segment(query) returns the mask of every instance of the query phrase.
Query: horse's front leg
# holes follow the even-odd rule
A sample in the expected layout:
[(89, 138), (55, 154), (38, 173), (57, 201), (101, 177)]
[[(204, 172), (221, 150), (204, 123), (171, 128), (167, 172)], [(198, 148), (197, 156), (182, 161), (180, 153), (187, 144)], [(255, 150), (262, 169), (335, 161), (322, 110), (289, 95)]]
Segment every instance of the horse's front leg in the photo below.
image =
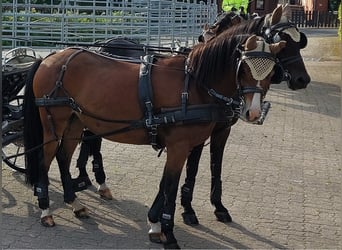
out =
[(193, 148), (188, 158), (186, 166), (186, 176), (184, 185), (181, 188), (181, 204), (185, 210), (182, 214), (183, 222), (188, 225), (198, 225), (199, 223), (198, 219), (193, 208), (191, 204), (193, 197), (194, 187), (200, 159), (204, 145), (203, 143)]
[(155, 224), (159, 218), (161, 225), (161, 232), (160, 239), (166, 249), (179, 249), (176, 239), (173, 232), (174, 224), (174, 219), (176, 204), (176, 200), (178, 189), (179, 181), (183, 166), (185, 161), (188, 154), (188, 147), (183, 147), (180, 145), (175, 145), (167, 148), (167, 159), (162, 179), (160, 183), (159, 191), (157, 196), (154, 202), (152, 207), (149, 212), (149, 220)]
[(164, 194), (164, 188), (165, 182), (164, 173), (163, 176), (160, 182), (159, 186), (159, 190), (157, 195), (151, 207), (148, 212), (148, 221), (147, 221), (150, 227), (149, 233), (149, 238), (151, 242), (157, 243), (161, 243), (161, 230), (160, 221), (162, 210), (164, 203), (165, 199)]
[(211, 191), (210, 198), (211, 202), (215, 207), (214, 213), (218, 220), (222, 222), (231, 222), (232, 219), (228, 211), (224, 206), (221, 201), (222, 191), (222, 183), (221, 178), (222, 166), (222, 162), (224, 150), (225, 145), (231, 131), (231, 127), (226, 128), (222, 128), (214, 130), (211, 136), (210, 149), (211, 158), (211, 162), (210, 166), (212, 179), (211, 180)]

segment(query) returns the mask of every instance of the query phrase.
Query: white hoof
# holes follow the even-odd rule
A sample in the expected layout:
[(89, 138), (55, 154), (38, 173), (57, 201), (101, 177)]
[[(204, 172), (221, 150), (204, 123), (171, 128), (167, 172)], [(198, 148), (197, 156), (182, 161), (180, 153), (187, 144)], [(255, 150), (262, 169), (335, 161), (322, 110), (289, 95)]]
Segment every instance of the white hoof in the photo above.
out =
[(150, 227), (149, 233), (148, 231), (150, 241), (156, 243), (161, 243), (161, 227), (160, 222), (154, 223), (150, 222), (147, 218), (147, 222)]

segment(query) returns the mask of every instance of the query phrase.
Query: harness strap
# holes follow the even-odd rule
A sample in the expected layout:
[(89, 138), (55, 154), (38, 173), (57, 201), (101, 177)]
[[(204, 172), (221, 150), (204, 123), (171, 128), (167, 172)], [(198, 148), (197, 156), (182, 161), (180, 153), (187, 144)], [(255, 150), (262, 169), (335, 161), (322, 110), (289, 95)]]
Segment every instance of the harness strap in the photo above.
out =
[(190, 75), (187, 64), (186, 62), (185, 67), (185, 76), (184, 89), (181, 96), (181, 101), (182, 111), (184, 118), (186, 115), (187, 108), (187, 104), (189, 93), (188, 95), (189, 83)]
[(68, 95), (67, 91), (64, 89), (62, 80), (63, 80), (64, 75), (67, 69), (68, 65), (72, 59), (73, 59), (79, 54), (84, 51), (83, 49), (79, 48), (79, 50), (70, 55), (68, 59), (67, 60), (64, 65), (62, 65), (60, 73), (58, 78), (55, 84), (55, 86), (50, 93), (50, 94), (47, 95), (47, 98), (52, 97), (54, 97), (57, 93), (58, 90), (62, 90), (64, 93), (64, 94)]
[(154, 59), (154, 55), (147, 55), (143, 57), (142, 62), (140, 67), (139, 78), (138, 90), (141, 107), (146, 119), (146, 127), (148, 130), (150, 136), (151, 142), (152, 147), (157, 150), (158, 149), (157, 140), (157, 125), (153, 121), (153, 115), (154, 115), (152, 102), (153, 98), (153, 93), (151, 83), (151, 70)]
[(226, 108), (222, 105), (218, 104), (204, 104), (200, 105), (191, 105), (187, 107), (187, 115), (183, 117), (183, 112), (181, 108), (165, 108), (161, 109), (161, 112), (154, 117), (154, 122), (160, 125), (177, 124), (181, 125), (186, 124), (198, 123), (219, 122), (225, 122), (229, 121), (234, 118), (235, 114), (230, 107)]

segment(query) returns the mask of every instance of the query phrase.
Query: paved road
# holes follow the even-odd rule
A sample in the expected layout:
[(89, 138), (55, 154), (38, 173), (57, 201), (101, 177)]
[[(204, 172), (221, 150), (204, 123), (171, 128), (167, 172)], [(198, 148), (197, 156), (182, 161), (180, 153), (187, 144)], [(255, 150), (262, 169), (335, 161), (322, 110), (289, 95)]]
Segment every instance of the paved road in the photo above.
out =
[(337, 28), (300, 28), (300, 30), (310, 37), (336, 37), (337, 35)]
[[(273, 86), (266, 98), (272, 102), (272, 108), (263, 126), (250, 125), (240, 122), (234, 127), (228, 144), (225, 149), (223, 177), (223, 200), (231, 212), (234, 222), (229, 224), (216, 222), (209, 200), (210, 179), (208, 147), (204, 149), (194, 196), (194, 205), (201, 224), (195, 227), (185, 226), (181, 220), (181, 209), (179, 203), (176, 213), (176, 221), (175, 234), (182, 248), (215, 249), (247, 248), (260, 249), (341, 249), (341, 204), (341, 102), (341, 62), (338, 56), (323, 56), (324, 49), (316, 51), (317, 44), (321, 44), (322, 40), (310, 39), (308, 48), (303, 51), (308, 71), (313, 79), (307, 90), (291, 91), (283, 84)], [(146, 215), (155, 195), (162, 171), (165, 155), (158, 158), (156, 153), (148, 146), (136, 146), (120, 144), (105, 141), (103, 145), (104, 164), (107, 171), (108, 183), (116, 200), (110, 201), (101, 200), (93, 187), (79, 194), (80, 199), (90, 209), (91, 219), (79, 220), (74, 217), (69, 207), (62, 203), (62, 190), (56, 163), (51, 168), (51, 207), (57, 224), (55, 228), (44, 228), (38, 224), (40, 214), (36, 200), (31, 191), (24, 183), (23, 176), (2, 165), (2, 248), (29, 248), (108, 249), (121, 248), (130, 249), (145, 248), (160, 249), (161, 245), (149, 243), (147, 235)], [(336, 47), (336, 37), (325, 40), (326, 53), (330, 53), (329, 48)]]

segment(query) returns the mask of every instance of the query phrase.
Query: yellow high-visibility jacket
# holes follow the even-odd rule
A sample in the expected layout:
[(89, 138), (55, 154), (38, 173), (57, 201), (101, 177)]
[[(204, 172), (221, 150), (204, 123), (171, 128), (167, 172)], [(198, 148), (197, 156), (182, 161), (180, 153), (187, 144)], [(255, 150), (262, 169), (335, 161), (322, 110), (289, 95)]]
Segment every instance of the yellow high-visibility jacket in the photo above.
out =
[(222, 7), (222, 9), (226, 12), (232, 11), (233, 6), (238, 12), (241, 6), (245, 8), (244, 9), (245, 13), (247, 13), (248, 2), (250, 2), (247, 0), (223, 0)]

